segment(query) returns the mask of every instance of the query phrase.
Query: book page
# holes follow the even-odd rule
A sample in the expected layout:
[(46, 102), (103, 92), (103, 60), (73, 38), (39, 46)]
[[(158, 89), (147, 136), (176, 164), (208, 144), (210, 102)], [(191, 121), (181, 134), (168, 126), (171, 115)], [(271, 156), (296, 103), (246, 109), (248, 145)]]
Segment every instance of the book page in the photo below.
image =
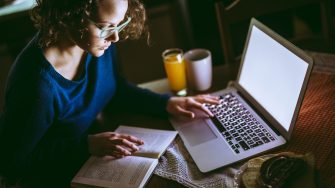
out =
[(132, 135), (141, 139), (144, 141), (144, 145), (139, 146), (139, 151), (138, 151), (133, 155), (138, 156), (139, 156), (155, 158), (159, 158), (173, 140), (177, 134), (177, 132), (175, 131), (159, 130), (134, 127), (126, 126), (119, 126), (117, 130), (115, 132)]
[(96, 186), (101, 187), (122, 187), (126, 188), (137, 187), (143, 187), (145, 183), (152, 173), (155, 167), (158, 163), (157, 159), (139, 157), (135, 156), (128, 156), (123, 158), (117, 159), (110, 157), (98, 157), (92, 156), (84, 165), (72, 181), (71, 184), (74, 187), (92, 187)]

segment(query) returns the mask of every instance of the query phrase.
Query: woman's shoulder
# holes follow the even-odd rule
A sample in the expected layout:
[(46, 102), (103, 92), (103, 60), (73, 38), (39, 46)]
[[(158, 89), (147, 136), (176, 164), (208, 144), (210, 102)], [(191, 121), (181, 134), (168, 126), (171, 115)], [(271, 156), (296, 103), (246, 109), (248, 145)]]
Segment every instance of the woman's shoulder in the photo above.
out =
[(42, 49), (38, 46), (37, 41), (37, 34), (27, 45), (21, 52), (17, 57), (12, 66), (7, 79), (7, 89), (12, 87), (17, 88), (29, 88), (33, 89), (34, 86), (37, 89), (47, 87), (51, 89), (49, 77), (47, 73), (47, 69), (44, 62)]
[(39, 37), (39, 33), (36, 33), (28, 43), (19, 54), (16, 59), (15, 61), (17, 61), (22, 60), (27, 58), (32, 59), (36, 59), (41, 57), (39, 56), (43, 54), (42, 50), (39, 46), (38, 43)]
[(38, 34), (36, 34), (31, 40), (19, 54), (16, 58), (12, 66), (9, 74), (9, 78), (14, 76), (15, 77), (30, 77), (32, 78), (36, 76), (40, 76), (40, 75), (46, 67), (45, 58), (43, 58), (43, 52), (41, 48), (39, 46), (37, 41), (38, 39)]

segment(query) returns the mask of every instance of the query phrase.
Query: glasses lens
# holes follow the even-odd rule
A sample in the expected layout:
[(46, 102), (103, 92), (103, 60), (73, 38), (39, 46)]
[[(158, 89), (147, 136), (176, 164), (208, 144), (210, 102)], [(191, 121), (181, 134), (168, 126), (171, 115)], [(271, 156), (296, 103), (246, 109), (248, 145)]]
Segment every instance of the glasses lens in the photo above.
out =
[(127, 20), (121, 24), (117, 27), (113, 28), (102, 29), (100, 34), (100, 38), (106, 38), (112, 35), (117, 31), (118, 32), (122, 31), (129, 23), (131, 19), (132, 18), (128, 18), (128, 20)]

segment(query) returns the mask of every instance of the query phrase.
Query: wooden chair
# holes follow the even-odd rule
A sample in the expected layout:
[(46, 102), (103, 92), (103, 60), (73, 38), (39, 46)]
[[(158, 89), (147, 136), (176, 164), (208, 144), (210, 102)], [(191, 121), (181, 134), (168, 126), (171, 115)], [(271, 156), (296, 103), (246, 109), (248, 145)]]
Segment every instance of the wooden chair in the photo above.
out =
[(331, 41), (333, 34), (334, 36), (333, 27), (331, 21), (331, 8), (329, 0), (279, 0), (275, 1), (267, 0), (215, 0), (215, 8), (221, 40), (221, 44), (223, 52), (225, 63), (231, 63), (236, 61), (236, 55), (234, 51), (234, 43), (232, 40), (232, 36), (231, 25), (244, 21), (249, 21), (252, 17), (256, 18), (282, 12), (291, 12), (305, 7), (309, 5), (317, 5), (320, 9), (320, 20), (322, 27), (321, 36), (310, 36), (302, 38), (296, 38), (288, 39), (304, 50), (321, 51), (319, 47), (325, 48), (328, 52), (332, 50), (329, 48), (335, 49), (335, 44)]

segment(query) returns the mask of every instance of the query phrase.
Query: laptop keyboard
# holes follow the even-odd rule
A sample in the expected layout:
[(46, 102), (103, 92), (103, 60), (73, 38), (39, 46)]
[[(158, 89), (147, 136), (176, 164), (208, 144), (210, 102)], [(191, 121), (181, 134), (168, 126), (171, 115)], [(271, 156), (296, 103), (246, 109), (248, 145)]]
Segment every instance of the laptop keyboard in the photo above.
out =
[(220, 96), (220, 105), (206, 105), (207, 107), (214, 115), (212, 119), (214, 123), (232, 149), (238, 154), (242, 150), (246, 151), (252, 148), (257, 147), (275, 140), (274, 136), (268, 131), (256, 120), (247, 108), (240, 102), (238, 98), (231, 93), (228, 93)]

